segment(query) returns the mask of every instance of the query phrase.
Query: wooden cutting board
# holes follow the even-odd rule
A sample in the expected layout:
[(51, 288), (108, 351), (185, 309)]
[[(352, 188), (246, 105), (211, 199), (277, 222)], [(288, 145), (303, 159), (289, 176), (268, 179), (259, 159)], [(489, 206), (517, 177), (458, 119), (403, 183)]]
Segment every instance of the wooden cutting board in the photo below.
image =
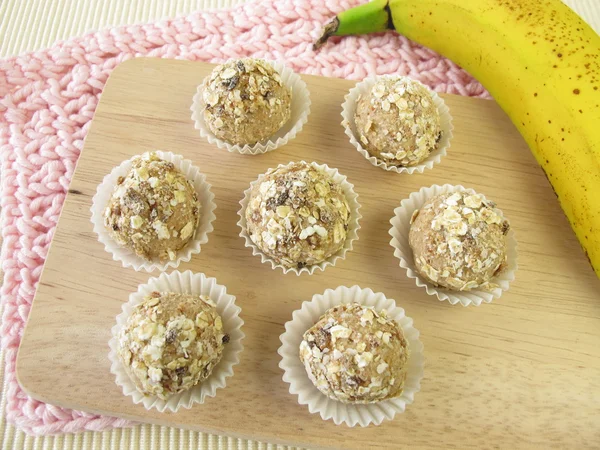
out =
[[(587, 262), (543, 174), (510, 121), (494, 102), (448, 95), (444, 96), (454, 118), (454, 138), (447, 157), (432, 170), (413, 175), (389, 173), (370, 165), (349, 143), (340, 124), (341, 103), (352, 82), (304, 75), (313, 101), (308, 124), (292, 143), (267, 155), (243, 156), (220, 150), (203, 141), (192, 126), (189, 108), (196, 87), (212, 68), (209, 64), (157, 59), (135, 59), (119, 65), (108, 80), (82, 152), (36, 295), (17, 361), (18, 380), (30, 396), (55, 405), (144, 421), (285, 444), (319, 447), (367, 448), (372, 446), (424, 448), (453, 447), (559, 447), (582, 448), (598, 445), (600, 435), (600, 285)], [(91, 228), (89, 207), (97, 186), (111, 169), (125, 159), (152, 149), (170, 150), (192, 160), (208, 176), (217, 202), (215, 229), (199, 255), (179, 267), (216, 277), (237, 299), (245, 324), (245, 349), (226, 388), (204, 404), (172, 414), (147, 411), (123, 395), (109, 371), (108, 342), (112, 325), (128, 295), (152, 275), (123, 268), (106, 253)], [(342, 285), (356, 285), (383, 292), (404, 308), (421, 332), (427, 358), (422, 389), (404, 413), (378, 427), (350, 428), (322, 420), (290, 395), (278, 365), (279, 336), (294, 310), (316, 293)], [(510, 290), (492, 304), (466, 308), (437, 301), (405, 276), (389, 245), (389, 220), (401, 200), (420, 187), (443, 183), (464, 184), (493, 198), (509, 218), (519, 243), (519, 270)], [(364, 215), (355, 248), (344, 261), (312, 276), (285, 275), (260, 262), (243, 243), (236, 225), (238, 202), (250, 182), (269, 168), (301, 158), (335, 166), (355, 184)]]

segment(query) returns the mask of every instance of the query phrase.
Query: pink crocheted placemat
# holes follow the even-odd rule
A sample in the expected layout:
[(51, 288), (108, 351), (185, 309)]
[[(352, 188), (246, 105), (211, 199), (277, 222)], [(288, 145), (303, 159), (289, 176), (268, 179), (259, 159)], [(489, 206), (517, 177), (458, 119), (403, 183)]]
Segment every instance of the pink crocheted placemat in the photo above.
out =
[(103, 87), (110, 73), (120, 62), (134, 57), (145, 56), (219, 62), (227, 59), (248, 56), (282, 60), (298, 72), (359, 80), (369, 75), (396, 73), (414, 77), (438, 91), (471, 96), (489, 97), (483, 87), (453, 63), (428, 50), (393, 33), (359, 38), (347, 38), (329, 45), (316, 54), (310, 48), (323, 23), (337, 13), (365, 0), (299, 0), (291, 1), (263, 0), (223, 11), (198, 12), (189, 16), (152, 24), (113, 28), (57, 44), (50, 49), (0, 61), (0, 101), (1, 215), (3, 246), (1, 257), (5, 277), (1, 292), (3, 307), (1, 342), (5, 350), (7, 393), (6, 402), (7, 420), (28, 432), (35, 434), (96, 430), (129, 425), (128, 421), (55, 407), (28, 397), (18, 385), (15, 375), (16, 354), (49, 246), (74, 169)]

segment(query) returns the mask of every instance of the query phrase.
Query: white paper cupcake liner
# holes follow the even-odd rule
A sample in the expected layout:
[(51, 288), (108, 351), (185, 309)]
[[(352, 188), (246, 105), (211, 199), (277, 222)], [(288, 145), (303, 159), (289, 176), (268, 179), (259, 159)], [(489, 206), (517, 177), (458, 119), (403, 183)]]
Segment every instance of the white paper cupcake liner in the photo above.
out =
[[(244, 322), (239, 316), (241, 310), (235, 303), (235, 297), (227, 293), (225, 287), (218, 284), (216, 278), (206, 277), (203, 273), (198, 273), (173, 271), (169, 274), (164, 273), (156, 278), (152, 278), (145, 284), (139, 286), (137, 292), (131, 294), (128, 302), (122, 306), (122, 311), (116, 318), (116, 324), (111, 328), (112, 336), (109, 342), (109, 359), (111, 363), (111, 371), (116, 377), (116, 384), (122, 388), (124, 395), (130, 396), (135, 404), (142, 404), (147, 409), (155, 408), (161, 412), (167, 411), (175, 412), (181, 407), (189, 409), (194, 403), (203, 403), (207, 397), (215, 397), (217, 389), (225, 387), (227, 378), (233, 376), (233, 366), (239, 363), (239, 356), (243, 349), (242, 341), (244, 334), (241, 329)], [(223, 328), (230, 338), (229, 342), (225, 344), (222, 358), (208, 378), (191, 389), (174, 395), (166, 400), (140, 393), (126, 371), (117, 353), (118, 345), (118, 336), (121, 330), (125, 325), (135, 306), (142, 302), (145, 296), (155, 291), (182, 293), (207, 296), (216, 304), (216, 308), (223, 321)]]
[[(348, 93), (345, 97), (345, 101), (342, 106), (342, 125), (353, 146), (373, 165), (388, 171), (411, 174), (416, 172), (421, 174), (426, 168), (431, 169), (435, 164), (439, 163), (446, 154), (449, 147), (452, 136), (453, 125), (449, 109), (441, 97), (438, 96), (434, 91), (423, 85), (431, 94), (440, 115), (440, 121), (442, 132), (441, 139), (436, 148), (427, 158), (419, 164), (414, 166), (408, 167), (389, 165), (384, 161), (373, 156), (363, 147), (359, 140), (355, 125), (354, 116), (359, 95), (367, 95), (370, 90), (377, 81), (382, 78), (410, 78), (393, 75), (384, 75), (377, 77), (370, 77), (356, 84)], [(411, 79), (411, 81), (422, 84), (416, 80)]]
[[(305, 273), (312, 275), (317, 269), (323, 271), (326, 267), (335, 265), (337, 261), (345, 258), (347, 253), (352, 250), (354, 241), (358, 240), (358, 231), (360, 228), (359, 219), (363, 216), (359, 213), (360, 205), (358, 202), (358, 194), (355, 193), (353, 185), (347, 181), (347, 177), (339, 173), (338, 169), (332, 168), (325, 164), (321, 165), (314, 162), (309, 163), (315, 168), (326, 172), (335, 181), (340, 184), (348, 202), (350, 209), (350, 216), (348, 225), (347, 236), (342, 249), (321, 263), (299, 269), (294, 267), (290, 268), (278, 263), (273, 259), (260, 250), (252, 240), (247, 230), (245, 212), (249, 202), (252, 189), (256, 184), (261, 182), (264, 174), (250, 184), (250, 187), (244, 191), (244, 196), (240, 203), (241, 207), (238, 212), (239, 220), (237, 223), (241, 229), (240, 236), (245, 239), (245, 246), (251, 248), (254, 255), (259, 255), (262, 262), (271, 264), (272, 268), (281, 268), (284, 273), (292, 272), (298, 275)], [(294, 163), (294, 161), (287, 164), (280, 164), (277, 169), (282, 168)]]
[(201, 204), (200, 219), (194, 237), (188, 242), (186, 246), (178, 251), (175, 260), (162, 262), (154, 261), (148, 261), (136, 255), (133, 251), (117, 244), (110, 235), (104, 225), (103, 213), (113, 193), (119, 177), (125, 177), (131, 168), (132, 160), (126, 160), (104, 177), (103, 181), (98, 187), (91, 206), (92, 220), (94, 232), (98, 235), (98, 239), (104, 246), (106, 251), (112, 254), (113, 260), (122, 262), (123, 267), (131, 267), (138, 271), (144, 270), (148, 272), (155, 270), (164, 271), (168, 268), (177, 268), (181, 262), (188, 262), (194, 254), (200, 253), (202, 244), (208, 242), (208, 235), (213, 229), (212, 223), (216, 217), (214, 211), (216, 207), (214, 201), (214, 195), (211, 191), (211, 185), (207, 182), (204, 174), (188, 160), (179, 155), (174, 154), (170, 152), (154, 151), (160, 158), (173, 163), (193, 184)]
[[(419, 339), (419, 331), (413, 327), (413, 320), (405, 315), (405, 311), (396, 305), (395, 301), (387, 298), (381, 293), (375, 293), (370, 289), (363, 289), (358, 286), (349, 287), (341, 286), (334, 290), (328, 289), (322, 294), (314, 295), (311, 301), (305, 301), (300, 309), (293, 312), (291, 321), (285, 323), (285, 331), (280, 337), (282, 344), (278, 351), (282, 359), (278, 366), (284, 371), (283, 380), (290, 384), (289, 393), (298, 396), (298, 404), (307, 405), (310, 413), (319, 413), (324, 421), (332, 419), (336, 425), (344, 423), (350, 427), (357, 426), (380, 425), (385, 419), (392, 420), (396, 414), (404, 412), (406, 406), (414, 401), (415, 394), (419, 391), (424, 369), (423, 345)], [(309, 378), (299, 355), (299, 348), (305, 332), (316, 323), (327, 310), (335, 306), (354, 302), (372, 307), (377, 311), (386, 310), (389, 318), (393, 319), (400, 325), (409, 344), (409, 355), (406, 382), (401, 396), (371, 404), (347, 404), (331, 399), (318, 390)]]
[(228, 151), (242, 154), (255, 155), (271, 151), (286, 144), (295, 137), (302, 129), (308, 118), (311, 102), (308, 88), (300, 76), (280, 62), (265, 61), (273, 66), (280, 75), (283, 83), (292, 90), (291, 109), (291, 117), (269, 140), (250, 145), (232, 145), (216, 137), (209, 128), (204, 119), (203, 111), (205, 106), (203, 101), (202, 90), (203, 83), (198, 86), (191, 108), (194, 125), (202, 137), (208, 140), (208, 142)]
[(448, 300), (452, 305), (459, 304), (465, 306), (474, 305), (478, 306), (482, 303), (489, 303), (501, 296), (503, 292), (508, 290), (510, 283), (514, 280), (517, 267), (517, 242), (511, 227), (507, 235), (507, 267), (491, 281), (500, 287), (491, 290), (475, 289), (468, 291), (453, 291), (433, 285), (420, 276), (415, 266), (413, 252), (409, 244), (410, 221), (414, 211), (421, 208), (430, 199), (440, 194), (454, 192), (462, 192), (475, 193), (474, 189), (467, 189), (460, 185), (455, 186), (447, 184), (442, 186), (436, 185), (421, 188), (418, 192), (414, 192), (394, 210), (394, 216), (390, 221), (392, 227), (389, 232), (392, 237), (390, 244), (394, 249), (394, 254), (400, 261), (400, 267), (406, 269), (408, 277), (415, 280), (416, 285), (424, 288), (428, 294), (437, 296), (440, 301)]

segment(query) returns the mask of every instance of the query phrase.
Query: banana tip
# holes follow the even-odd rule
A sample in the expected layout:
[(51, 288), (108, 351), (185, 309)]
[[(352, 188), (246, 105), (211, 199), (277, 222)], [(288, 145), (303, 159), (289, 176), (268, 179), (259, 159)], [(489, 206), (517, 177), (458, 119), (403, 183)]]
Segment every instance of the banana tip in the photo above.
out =
[(313, 45), (313, 50), (318, 51), (327, 41), (327, 40), (337, 32), (340, 23), (338, 18), (336, 17), (333, 19), (324, 26), (321, 35), (315, 42)]

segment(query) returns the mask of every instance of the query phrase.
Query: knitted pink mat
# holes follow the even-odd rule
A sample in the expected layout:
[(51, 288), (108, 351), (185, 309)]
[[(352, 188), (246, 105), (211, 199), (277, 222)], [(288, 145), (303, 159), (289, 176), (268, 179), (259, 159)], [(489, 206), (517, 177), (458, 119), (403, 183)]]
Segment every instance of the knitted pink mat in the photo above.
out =
[(362, 38), (348, 38), (328, 45), (318, 54), (313, 53), (311, 46), (323, 23), (338, 12), (358, 4), (362, 0), (299, 0), (291, 1), (263, 0), (223, 11), (199, 12), (186, 17), (151, 24), (114, 28), (57, 44), (50, 49), (0, 61), (0, 133), (2, 233), (4, 244), (1, 256), (5, 277), (1, 292), (4, 310), (2, 319), (1, 342), (5, 350), (7, 391), (6, 406), (8, 420), (29, 433), (40, 434), (96, 430), (129, 425), (128, 421), (60, 408), (37, 401), (27, 396), (17, 383), (15, 375), (16, 354), (35, 291), (75, 165), (104, 85), (111, 71), (122, 61), (139, 56), (146, 56), (217, 62), (231, 58), (249, 56), (283, 60), (298, 72), (359, 80), (368, 75), (395, 73), (412, 76), (438, 91), (471, 96), (490, 97), (482, 86), (456, 65), (433, 52), (392, 33)]

